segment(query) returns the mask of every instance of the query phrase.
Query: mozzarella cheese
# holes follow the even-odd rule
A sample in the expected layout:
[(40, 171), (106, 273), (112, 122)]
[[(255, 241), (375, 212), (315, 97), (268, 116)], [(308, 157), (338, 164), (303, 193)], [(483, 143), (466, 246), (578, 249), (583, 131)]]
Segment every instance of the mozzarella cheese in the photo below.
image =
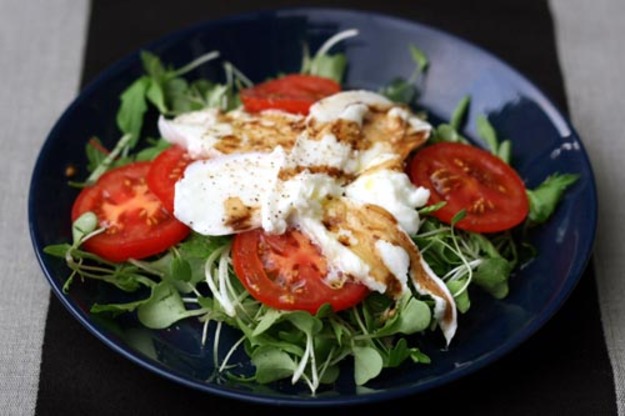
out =
[(285, 157), (283, 149), (279, 147), (273, 152), (268, 154), (257, 152), (227, 155), (211, 159), (195, 161), (187, 167), (182, 178), (175, 184), (174, 205), (174, 216), (197, 232), (206, 235), (224, 235), (258, 228), (261, 224), (261, 202), (270, 191)]
[(171, 120), (159, 119), (161, 135), (171, 142), (185, 147), (197, 161), (189, 165), (175, 188), (174, 215), (198, 233), (209, 235), (223, 235), (259, 228), (271, 233), (280, 234), (290, 227), (298, 228), (319, 247), (329, 264), (328, 282), (333, 283), (347, 279), (359, 281), (375, 291), (398, 297), (407, 290), (407, 279), (412, 278), (418, 290), (430, 295), (436, 300), (436, 314), (449, 341), (455, 330), (455, 306), (451, 295), (441, 280), (426, 267), (409, 235), (417, 232), (420, 222), (417, 209), (425, 205), (430, 191), (414, 186), (403, 171), (403, 163), (408, 154), (427, 140), (431, 126), (406, 109), (373, 92), (359, 90), (339, 93), (321, 100), (312, 106), (307, 118), (271, 110), (251, 115), (242, 110), (223, 113), (213, 108), (183, 115)]
[(378, 205), (384, 208), (395, 217), (401, 227), (409, 234), (415, 234), (418, 230), (420, 221), (417, 209), (425, 205), (429, 197), (429, 191), (422, 187), (414, 187), (405, 173), (384, 169), (362, 175), (345, 187), (345, 196), (359, 203)]

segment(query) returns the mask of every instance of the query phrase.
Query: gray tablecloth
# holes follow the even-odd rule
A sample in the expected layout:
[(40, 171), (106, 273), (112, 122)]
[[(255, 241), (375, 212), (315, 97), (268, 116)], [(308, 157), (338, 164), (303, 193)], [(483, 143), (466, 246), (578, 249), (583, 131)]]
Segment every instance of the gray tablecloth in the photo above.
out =
[[(2, 271), (0, 297), (0, 413), (31, 415), (35, 410), (42, 343), (49, 296), (49, 289), (35, 260), (28, 233), (26, 198), (31, 173), (38, 150), (54, 122), (77, 93), (89, 14), (89, 2), (76, 0), (0, 0), (0, 79), (4, 86), (0, 90), (0, 156), (1, 197), (0, 202), (0, 263)], [(618, 210), (625, 202), (621, 156), (625, 146), (620, 124), (625, 106), (625, 85), (622, 74), (625, 64), (625, 3), (621, 0), (551, 0), (550, 5), (555, 19), (559, 56), (564, 74), (572, 120), (586, 146), (595, 169), (599, 195), (599, 222), (594, 261), (596, 270), (603, 326), (614, 374), (619, 414), (625, 416), (625, 303), (621, 301), (625, 295), (625, 257), (622, 253), (625, 242), (625, 222), (621, 221)]]

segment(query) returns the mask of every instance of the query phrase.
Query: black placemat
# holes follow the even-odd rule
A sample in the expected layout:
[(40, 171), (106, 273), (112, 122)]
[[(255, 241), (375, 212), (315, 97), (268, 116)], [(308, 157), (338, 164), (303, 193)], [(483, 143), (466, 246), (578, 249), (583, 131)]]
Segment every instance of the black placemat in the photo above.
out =
[[(433, 412), (470, 414), (543, 415), (616, 415), (616, 403), (612, 374), (602, 332), (593, 271), (591, 266), (568, 301), (550, 322), (533, 337), (504, 358), (474, 374), (434, 390), (390, 402), (382, 402), (367, 406), (320, 410), (333, 413), (365, 411), (374, 413), (401, 406), (411, 413)], [(203, 414), (218, 415), (273, 411), (302, 414), (317, 414), (320, 409), (303, 409), (277, 408), (240, 402), (188, 389), (151, 373), (116, 354), (78, 324), (52, 295), (47, 321), (36, 413), (40, 415), (180, 414), (185, 415)], [(496, 54), (526, 75), (566, 113), (566, 99), (558, 62), (552, 21), (546, 1), (480, 1), (433, 0), (429, 1), (393, 2), (346, 1), (340, 4), (341, 8), (368, 9), (419, 21), (461, 36)], [(226, 4), (185, 0), (172, 1), (160, 0), (106, 0), (92, 3), (82, 83), (86, 84), (100, 71), (117, 59), (160, 36), (197, 22), (251, 10), (296, 5), (289, 1), (230, 1)], [(297, 3), (308, 6), (337, 6), (335, 1)]]

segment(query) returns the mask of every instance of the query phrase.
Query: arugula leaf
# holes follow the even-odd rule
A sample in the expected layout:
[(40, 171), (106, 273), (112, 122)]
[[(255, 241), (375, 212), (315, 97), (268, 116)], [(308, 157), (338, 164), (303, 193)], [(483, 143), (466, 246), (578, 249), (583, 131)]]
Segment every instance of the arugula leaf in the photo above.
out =
[(165, 78), (167, 71), (165, 67), (162, 63), (160, 58), (156, 55), (148, 51), (140, 51), (140, 58), (142, 62), (144, 70), (149, 76), (153, 78), (160, 79)]
[(118, 127), (123, 134), (128, 134), (132, 137), (128, 144), (130, 148), (134, 147), (137, 143), (139, 139), (143, 123), (144, 114), (147, 112), (148, 108), (146, 100), (146, 94), (151, 82), (149, 76), (142, 76), (130, 85), (120, 96), (121, 104), (116, 117)]
[(149, 84), (145, 93), (148, 100), (158, 109), (161, 114), (165, 114), (168, 113), (168, 108), (166, 102), (165, 94), (164, 89), (162, 84), (158, 82), (157, 83), (155, 79), (151, 79)]
[(580, 176), (579, 174), (564, 174), (556, 173), (546, 178), (545, 181), (533, 190), (527, 190), (527, 194), (530, 204), (530, 211), (528, 217), (529, 221), (533, 224), (541, 224), (547, 221), (552, 215), (563, 196), (564, 192), (578, 180)]
[[(180, 88), (180, 85), (186, 85), (186, 81), (179, 77), (200, 65), (217, 57), (219, 53), (213, 52), (203, 55), (184, 67), (177, 70), (166, 68), (157, 56), (147, 51), (142, 51), (140, 55), (145, 74), (134, 81), (120, 96), (121, 104), (116, 116), (117, 125), (122, 133), (131, 135), (131, 139), (127, 146), (130, 150), (136, 146), (141, 135), (144, 117), (148, 109), (148, 102), (155, 106), (161, 114), (168, 114), (170, 106), (175, 102), (179, 107), (181, 97), (191, 93), (188, 88)], [(200, 101), (195, 109), (205, 103)], [(185, 108), (188, 112), (191, 108)]]

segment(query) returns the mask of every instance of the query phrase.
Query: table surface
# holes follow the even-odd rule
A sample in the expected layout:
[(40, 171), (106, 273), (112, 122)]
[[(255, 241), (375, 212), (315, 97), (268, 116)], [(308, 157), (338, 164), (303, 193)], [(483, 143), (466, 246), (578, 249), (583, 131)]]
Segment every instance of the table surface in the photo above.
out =
[[(91, 2), (70, 0), (30, 1), (0, 0), (0, 50), (3, 56), (0, 74), (5, 86), (0, 93), (0, 122), (5, 134), (0, 141), (2, 192), (0, 203), (0, 264), (4, 272), (0, 294), (0, 407), (8, 414), (56, 414), (80, 403), (84, 412), (93, 413), (75, 394), (95, 400), (104, 396), (84, 385), (79, 388), (54, 388), (55, 382), (44, 378), (55, 365), (70, 362), (57, 359), (65, 352), (81, 351), (75, 343), (102, 353), (101, 363), (71, 356), (80, 371), (108, 372), (131, 364), (120, 361), (75, 323), (68, 324), (69, 339), (54, 338), (49, 331), (60, 319), (71, 319), (53, 298), (37, 263), (27, 231), (26, 200), (30, 177), (38, 151), (53, 124), (84, 83), (115, 60), (160, 35), (195, 22), (259, 8), (294, 5), (286, 1), (258, 2), (234, 1), (201, 9), (203, 13), (193, 13), (194, 4), (187, 1), (169, 2), (123, 1)], [(569, 110), (571, 120), (581, 136), (595, 170), (599, 200), (599, 225), (590, 276), (576, 292), (575, 305), (598, 310), (592, 329), (581, 325), (576, 319), (586, 311), (563, 312), (550, 324), (570, 327), (570, 340), (579, 340), (578, 356), (588, 363), (572, 362), (562, 373), (585, 380), (583, 371), (605, 355), (609, 393), (578, 395), (594, 386), (581, 386), (578, 392), (559, 390), (562, 395), (550, 396), (532, 391), (532, 381), (543, 389), (546, 380), (538, 380), (542, 371), (547, 377), (555, 371), (547, 368), (550, 360), (538, 360), (535, 365), (543, 366), (522, 381), (525, 385), (515, 386), (516, 375), (505, 374), (506, 362), (475, 381), (490, 383), (488, 376), (503, 377), (512, 389), (519, 387), (522, 393), (510, 396), (510, 407), (523, 402), (521, 395), (535, 394), (536, 403), (543, 399), (542, 414), (549, 409), (569, 409), (571, 414), (583, 414), (583, 408), (625, 416), (625, 304), (621, 300), (625, 294), (625, 260), (621, 250), (625, 245), (625, 222), (619, 220), (618, 208), (625, 202), (620, 156), (625, 147), (620, 131), (620, 119), (625, 108), (625, 84), (621, 79), (625, 61), (625, 2), (618, 0), (573, 0), (486, 2), (473, 8), (451, 0), (439, 2), (345, 2), (345, 7), (363, 7), (439, 25), (498, 53), (514, 65), (526, 68), (540, 79), (563, 81), (541, 85)], [(509, 38), (515, 21), (534, 22), (538, 26), (548, 24), (553, 36), (554, 53), (563, 77), (541, 78), (539, 63), (524, 62), (524, 48), (502, 50), (493, 33)], [(478, 400), (478, 404), (457, 407), (470, 413), (497, 413), (500, 401)], [(557, 332), (547, 328), (529, 348), (537, 348), (559, 340), (549, 336)], [(482, 22), (487, 13), (493, 13), (492, 25), (498, 25), (496, 30), (477, 30), (471, 22)], [(104, 382), (104, 393), (143, 403), (146, 398), (130, 397)], [(203, 405), (202, 399), (190, 397), (184, 409)], [(213, 402), (218, 409), (228, 410), (231, 402)], [(58, 382), (84, 381), (79, 374)], [(171, 390), (182, 396), (188, 393), (183, 389), (172, 385)], [(309, 2), (305, 5), (337, 5), (332, 2)], [(599, 339), (598, 345), (584, 341), (593, 335)], [(451, 390), (442, 389), (435, 396), (442, 399)], [(143, 370), (135, 369), (137, 378), (148, 377)], [(128, 409), (133, 407), (119, 405), (100, 409)], [(524, 47), (547, 48), (543, 43)], [(607, 397), (611, 403), (597, 403)], [(128, 42), (120, 41), (126, 34)]]

